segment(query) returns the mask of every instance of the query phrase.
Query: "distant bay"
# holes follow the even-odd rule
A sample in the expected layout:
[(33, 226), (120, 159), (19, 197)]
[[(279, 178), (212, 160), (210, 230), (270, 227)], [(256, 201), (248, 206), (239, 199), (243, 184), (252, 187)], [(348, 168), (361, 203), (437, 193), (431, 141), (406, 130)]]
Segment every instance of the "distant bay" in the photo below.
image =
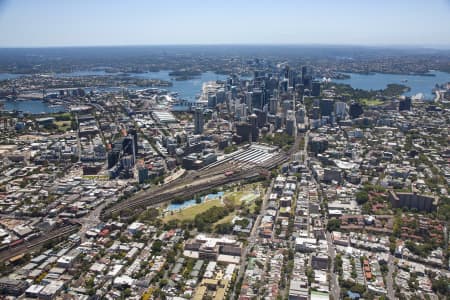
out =
[[(202, 84), (209, 81), (224, 80), (228, 77), (227, 75), (217, 74), (211, 71), (205, 72), (197, 76), (193, 76), (186, 80), (176, 80), (176, 77), (168, 75), (172, 71), (166, 70), (155, 72), (131, 73), (112, 73), (101, 70), (86, 70), (84, 71), (77, 71), (66, 73), (57, 73), (51, 74), (55, 77), (70, 77), (93, 76), (106, 76), (123, 75), (137, 78), (148, 79), (158, 79), (172, 82), (172, 86), (163, 88), (173, 92), (177, 92), (181, 98), (190, 101), (195, 101), (197, 95), (201, 94), (202, 90)], [(25, 75), (21, 74), (0, 73), (0, 80), (14, 79)], [(120, 90), (121, 88), (112, 87), (111, 91), (116, 90)], [(94, 89), (97, 87), (91, 87)], [(88, 90), (92, 88), (87, 88)]]
[[(375, 73), (371, 74), (349, 73), (344, 73), (351, 77), (347, 79), (336, 79), (335, 82), (339, 83), (350, 84), (353, 88), (357, 88), (367, 90), (378, 90), (386, 88), (387, 85), (391, 83), (404, 84), (412, 89), (404, 95), (413, 96), (421, 92), (426, 99), (434, 99), (432, 91), (436, 84), (443, 84), (450, 81), (450, 74), (438, 71), (432, 71), (427, 75), (409, 75), (397, 74)], [(202, 83), (208, 81), (221, 80), (225, 80), (228, 76), (209, 72), (205, 72), (198, 76), (194, 76), (186, 80), (175, 80), (175, 77), (169, 75), (170, 71), (166, 70), (155, 72), (133, 73), (113, 73), (102, 70), (85, 70), (83, 71), (77, 71), (66, 73), (56, 73), (52, 76), (59, 77), (99, 76), (116, 75), (124, 75), (138, 78), (151, 79), (158, 79), (170, 81), (174, 84), (166, 89), (171, 91), (179, 93), (180, 98), (190, 101), (195, 101), (197, 95), (201, 93)], [(0, 80), (13, 79), (27, 75), (23, 74), (0, 73)]]
[(18, 74), (6, 73), (0, 73), (0, 82), (1, 80), (5, 80), (14, 79), (25, 75), (22, 74)]
[(186, 80), (175, 80), (176, 77), (168, 75), (172, 71), (166, 70), (155, 72), (131, 73), (108, 73), (104, 71), (79, 71), (68, 73), (64, 73), (54, 74), (55, 77), (68, 77), (91, 76), (120, 75), (124, 75), (137, 78), (148, 79), (158, 79), (172, 82), (172, 86), (162, 88), (173, 92), (177, 92), (181, 98), (190, 101), (195, 101), (197, 95), (201, 94), (202, 90), (202, 86), (204, 82), (220, 80), (226, 80), (227, 75), (217, 74), (211, 71), (205, 72), (198, 76), (193, 76)]
[(66, 111), (65, 107), (61, 105), (52, 105), (43, 101), (40, 99), (36, 99), (34, 100), (8, 100), (2, 101), (3, 106), (0, 110), (11, 111), (20, 111), (24, 113), (35, 114), (45, 114), (62, 112)]
[[(198, 76), (194, 76), (186, 80), (177, 80), (172, 76), (169, 75), (170, 71), (166, 70), (157, 72), (131, 73), (110, 73), (103, 71), (96, 71), (78, 71), (67, 73), (57, 73), (52, 75), (55, 77), (70, 77), (93, 76), (118, 75), (124, 75), (138, 78), (151, 79), (159, 79), (172, 82), (172, 86), (161, 88), (173, 92), (177, 92), (180, 98), (191, 102), (195, 102), (197, 96), (201, 94), (202, 90), (202, 86), (204, 82), (220, 80), (226, 80), (227, 76), (214, 73), (215, 72), (205, 72)], [(4, 100), (2, 109), (8, 111), (21, 111), (25, 113), (38, 114), (60, 112), (66, 110), (61, 106), (53, 106), (39, 99), (33, 100), (19, 100), (15, 101), (11, 100)], [(25, 75), (4, 73), (0, 73), (0, 79), (12, 79)], [(100, 90), (112, 92), (113, 91), (119, 91), (123, 89), (123, 87), (111, 87), (107, 88), (97, 88)], [(98, 89), (94, 86), (85, 88), (86, 91), (94, 90)], [(130, 90), (141, 89), (134, 86), (135, 87), (130, 87)]]
[(343, 73), (351, 77), (347, 79), (333, 80), (334, 82), (348, 84), (355, 88), (366, 90), (378, 90), (385, 89), (389, 83), (401, 84), (410, 87), (410, 91), (404, 94), (408, 96), (413, 96), (417, 94), (422, 93), (425, 99), (429, 100), (434, 99), (434, 95), (432, 91), (437, 83), (440, 85), (450, 81), (450, 74), (448, 73), (436, 71), (432, 71), (427, 75), (411, 75), (393, 74), (377, 73), (366, 75), (367, 74), (351, 73)]

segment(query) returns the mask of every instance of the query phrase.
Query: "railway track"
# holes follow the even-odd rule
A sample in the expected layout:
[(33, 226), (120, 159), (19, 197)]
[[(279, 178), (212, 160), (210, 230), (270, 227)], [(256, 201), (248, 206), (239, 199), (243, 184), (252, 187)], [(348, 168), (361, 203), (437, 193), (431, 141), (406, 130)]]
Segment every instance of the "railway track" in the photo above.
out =
[(130, 203), (141, 203), (143, 199), (151, 198), (155, 195), (163, 195), (167, 194), (172, 193), (180, 189), (186, 191), (186, 187), (188, 187), (196, 182), (196, 181), (205, 180), (208, 178), (213, 178), (224, 174), (226, 170), (236, 168), (236, 166), (233, 166), (227, 163), (228, 164), (220, 165), (213, 169), (201, 171), (194, 173), (188, 174), (169, 183), (152, 189), (144, 192), (122, 202), (120, 202), (114, 205), (113, 208), (106, 209), (101, 215), (105, 215), (105, 211), (108, 212), (112, 212), (119, 211), (126, 208), (132, 207)]
[[(236, 166), (228, 164), (220, 165), (212, 169), (204, 171), (194, 177), (184, 178), (185, 180), (179, 181), (176, 185), (165, 186), (149, 191), (142, 195), (139, 195), (131, 199), (118, 203), (102, 212), (102, 219), (106, 219), (110, 217), (115, 213), (119, 213), (125, 210), (132, 210), (135, 215), (146, 208), (146, 207), (166, 202), (172, 200), (177, 197), (190, 197), (209, 189), (214, 188), (237, 181), (250, 179), (259, 176), (263, 170), (271, 169), (286, 161), (289, 157), (285, 154), (281, 154), (261, 166), (257, 166), (250, 164), (243, 164)], [(215, 176), (222, 175), (221, 177), (198, 184), (191, 185), (195, 181), (204, 178)], [(226, 169), (241, 168), (236, 173), (228, 177), (222, 174)]]
[(217, 180), (203, 183), (192, 186), (181, 186), (176, 190), (158, 194), (152, 193), (154, 195), (147, 195), (127, 201), (122, 202), (115, 206), (104, 211), (102, 215), (103, 219), (110, 217), (113, 213), (118, 213), (125, 210), (133, 210), (134, 213), (138, 213), (147, 207), (153, 205), (158, 204), (172, 200), (177, 197), (190, 197), (205, 190), (218, 187), (229, 183), (252, 178), (259, 176), (259, 172), (252, 171), (254, 172), (239, 173), (228, 177), (224, 177)]
[(206, 169), (201, 170), (194, 173), (190, 173), (176, 179), (168, 183), (161, 186), (156, 187), (151, 190), (152, 193), (159, 193), (163, 191), (167, 191), (177, 187), (183, 184), (187, 185), (197, 180), (208, 178), (219, 175), (224, 174), (224, 172), (228, 170), (232, 170), (237, 167), (228, 162), (222, 165), (214, 167), (216, 168), (206, 170)]
[(46, 233), (39, 237), (30, 241), (26, 241), (16, 246), (9, 248), (0, 251), (0, 262), (8, 260), (14, 257), (18, 256), (38, 250), (46, 243), (52, 241), (65, 237), (78, 231), (81, 225), (68, 225)]

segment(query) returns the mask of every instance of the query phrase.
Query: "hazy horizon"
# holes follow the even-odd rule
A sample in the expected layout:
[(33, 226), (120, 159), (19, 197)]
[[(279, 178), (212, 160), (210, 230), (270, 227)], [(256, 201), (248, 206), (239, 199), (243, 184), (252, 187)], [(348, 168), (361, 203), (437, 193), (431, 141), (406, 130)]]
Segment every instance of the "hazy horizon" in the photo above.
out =
[(444, 49), (450, 49), (450, 1), (444, 0), (353, 1), (349, 0), (337, 1), (305, 1), (281, 0), (274, 3), (268, 0), (242, 2), (237, 0), (223, 1), (212, 0), (207, 2), (198, 0), (187, 1), (175, 0), (162, 2), (136, 0), (124, 1), (87, 0), (71, 1), (41, 0), (32, 1), (18, 0), (0, 0), (0, 27), (2, 31), (0, 38), (0, 48), (92, 47), (107, 46), (160, 46), (197, 45), (271, 45), (393, 47)]
[(269, 47), (290, 47), (321, 48), (319, 47), (328, 48), (351, 48), (374, 49), (410, 50), (440, 50), (445, 51), (450, 50), (450, 45), (430, 45), (432, 46), (420, 45), (376, 45), (354, 44), (324, 44), (312, 43), (308, 44), (280, 43), (275, 44), (261, 43), (250, 43), (246, 44), (242, 43), (224, 43), (208, 44), (204, 43), (192, 44), (183, 44), (116, 44), (94, 45), (57, 45), (35, 46), (0, 46), (0, 49), (41, 49), (62, 48), (60, 49), (69, 48), (105, 48), (148, 47), (198, 47), (202, 46), (211, 47), (218, 47), (222, 46), (229, 47), (231, 46), (236, 47), (256, 47), (260, 46)]

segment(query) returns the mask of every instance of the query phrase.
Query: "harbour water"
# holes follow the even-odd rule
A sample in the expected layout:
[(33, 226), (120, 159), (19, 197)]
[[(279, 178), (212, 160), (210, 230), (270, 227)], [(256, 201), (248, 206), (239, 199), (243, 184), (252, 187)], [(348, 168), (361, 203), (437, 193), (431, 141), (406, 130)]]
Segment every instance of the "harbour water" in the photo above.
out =
[[(159, 79), (173, 82), (172, 86), (163, 88), (173, 92), (177, 92), (180, 98), (193, 102), (196, 101), (196, 96), (201, 93), (202, 85), (206, 81), (225, 80), (227, 76), (214, 73), (215, 72), (206, 72), (198, 76), (195, 76), (187, 80), (176, 80), (171, 76), (169, 75), (170, 71), (160, 71), (158, 72), (134, 73), (127, 73), (128, 76), (149, 79)], [(40, 100), (23, 100), (17, 101), (9, 100), (5, 100), (2, 110), (11, 111), (15, 110), (33, 114), (52, 113), (64, 111), (64, 107), (52, 106)], [(121, 73), (108, 73), (104, 71), (75, 71), (77, 72), (54, 74), (55, 77), (67, 77), (88, 76), (117, 75)], [(0, 73), (0, 78), (9, 79), (13, 79), (23, 75)], [(103, 90), (112, 91), (119, 91), (123, 89), (122, 87), (111, 87)], [(97, 88), (94, 87), (85, 89), (88, 91)], [(142, 87), (134, 87), (134, 89), (142, 89)]]
[(10, 111), (22, 111), (23, 113), (38, 114), (43, 114), (63, 112), (67, 110), (62, 105), (51, 105), (39, 99), (35, 100), (5, 100), (3, 103), (3, 110)]
[[(406, 85), (412, 89), (404, 95), (412, 96), (422, 92), (425, 99), (434, 99), (432, 91), (436, 84), (443, 84), (450, 81), (450, 74), (437, 71), (430, 71), (435, 76), (411, 75), (385, 74), (377, 73), (368, 75), (353, 73), (345, 73), (351, 76), (349, 79), (335, 80), (335, 82), (349, 84), (353, 87), (366, 90), (377, 90), (384, 89), (389, 83), (396, 83)], [(172, 86), (165, 89), (173, 92), (177, 92), (180, 98), (193, 102), (196, 100), (196, 96), (200, 94), (203, 82), (219, 80), (225, 80), (227, 76), (214, 73), (215, 72), (206, 72), (198, 76), (195, 76), (187, 80), (175, 80), (175, 77), (169, 75), (170, 71), (166, 71), (138, 73), (127, 73), (127, 76), (149, 79), (159, 79), (172, 82)], [(64, 107), (60, 106), (52, 106), (40, 100), (23, 100), (19, 101), (5, 100), (3, 104), (3, 110), (12, 111), (16, 110), (34, 114), (51, 113), (64, 111)], [(54, 76), (59, 77), (94, 76), (111, 75), (117, 75), (121, 73), (108, 73), (104, 71), (93, 70), (95, 71), (78, 71), (67, 73), (54, 74)], [(0, 73), (0, 80), (17, 78), (24, 75), (18, 74)], [(123, 89), (120, 87), (111, 87), (106, 90), (114, 91)]]
[[(353, 88), (357, 88), (367, 90), (378, 90), (386, 88), (388, 84), (393, 83), (402, 84), (408, 86), (411, 90), (404, 95), (413, 96), (421, 92), (426, 99), (433, 99), (434, 95), (432, 91), (436, 84), (443, 84), (450, 81), (450, 74), (445, 72), (431, 71), (430, 76), (424, 75), (410, 75), (392, 74), (376, 73), (368, 75), (353, 73), (345, 73), (351, 76), (349, 79), (337, 80), (335, 82), (350, 84)], [(158, 79), (170, 81), (174, 84), (166, 89), (178, 93), (181, 98), (190, 101), (195, 101), (196, 97), (201, 91), (203, 82), (218, 80), (226, 80), (227, 76), (214, 73), (215, 72), (206, 72), (200, 75), (187, 80), (178, 81), (169, 75), (170, 71), (166, 71), (139, 73), (126, 73), (132, 77), (151, 79)], [(84, 71), (63, 74), (63, 76), (105, 75), (109, 73), (102, 71)]]
[(206, 72), (187, 80), (176, 80), (169, 75), (169, 71), (160, 71), (158, 72), (154, 72), (135, 74), (130, 75), (133, 76), (143, 78), (154, 79), (152, 78), (171, 81), (173, 85), (167, 89), (173, 92), (177, 92), (181, 98), (190, 101), (196, 101), (196, 96), (200, 94), (202, 90), (202, 86), (204, 82), (220, 80), (226, 80), (227, 75), (223, 75), (217, 74), (213, 72)]
[(3, 80), (14, 79), (20, 77), (25, 75), (19, 74), (4, 73), (0, 73), (0, 81)]
[(53, 76), (60, 77), (94, 76), (111, 75), (126, 75), (132, 77), (146, 79), (158, 79), (172, 82), (172, 86), (164, 89), (174, 92), (177, 92), (181, 98), (190, 101), (195, 101), (197, 95), (201, 93), (202, 85), (205, 81), (226, 80), (227, 76), (214, 73), (209, 71), (193, 77), (187, 80), (175, 80), (175, 77), (169, 75), (170, 71), (168, 69), (156, 72), (132, 73), (108, 73), (104, 71), (78, 71), (70, 73), (64, 73), (56, 74)]
[(450, 74), (448, 73), (436, 71), (429, 72), (435, 76), (413, 75), (386, 74), (376, 73), (368, 75), (355, 73), (344, 73), (350, 76), (350, 79), (336, 80), (334, 82), (348, 84), (355, 88), (366, 90), (380, 90), (386, 88), (388, 84), (395, 83), (404, 85), (410, 87), (411, 90), (404, 95), (413, 96), (417, 94), (422, 93), (425, 99), (429, 100), (434, 99), (434, 95), (432, 91), (436, 84), (440, 85), (450, 81)]

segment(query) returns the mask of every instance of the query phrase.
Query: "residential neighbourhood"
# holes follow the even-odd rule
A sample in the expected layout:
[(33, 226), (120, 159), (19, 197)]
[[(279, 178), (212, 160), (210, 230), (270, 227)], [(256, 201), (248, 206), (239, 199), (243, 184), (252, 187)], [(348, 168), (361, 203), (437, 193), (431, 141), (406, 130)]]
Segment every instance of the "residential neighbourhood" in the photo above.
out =
[[(171, 87), (193, 84), (194, 69), (174, 72), (166, 79), (138, 77), (118, 75), (77, 75), (34, 74), (0, 81), (0, 89), (3, 96), (0, 127), (0, 299), (241, 299), (305, 300), (342, 299), (448, 299), (450, 274), (449, 254), (450, 112), (450, 83), (442, 82), (433, 88), (436, 98), (432, 101), (404, 94), (404, 87), (396, 85), (377, 91), (365, 91), (331, 80), (321, 65), (315, 69), (309, 65), (291, 66), (279, 59), (250, 59), (237, 62), (232, 56), (224, 62), (205, 58), (213, 66), (227, 65), (233, 70), (222, 77), (195, 84), (198, 98), (191, 102)], [(27, 111), (27, 105), (39, 103), (45, 111)], [(23, 105), (21, 109), (6, 109), (11, 105)]]

